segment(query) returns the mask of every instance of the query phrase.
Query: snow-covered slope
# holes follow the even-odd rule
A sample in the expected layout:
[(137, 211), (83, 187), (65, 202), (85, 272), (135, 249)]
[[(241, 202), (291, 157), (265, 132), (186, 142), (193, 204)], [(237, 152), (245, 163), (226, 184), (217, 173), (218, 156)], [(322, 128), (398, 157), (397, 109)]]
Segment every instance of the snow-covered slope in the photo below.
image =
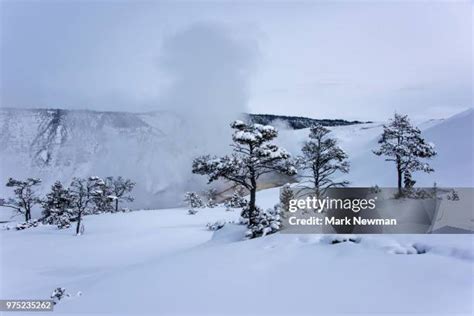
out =
[[(221, 231), (214, 233), (205, 229), (206, 223), (221, 220), (237, 220), (238, 212), (227, 212), (222, 208), (200, 210), (195, 216), (187, 215), (186, 209), (174, 209), (98, 215), (85, 217), (86, 233), (79, 237), (73, 235), (73, 229), (61, 230), (47, 226), (32, 228), (25, 231), (0, 231), (1, 297), (16, 298), (47, 298), (55, 287), (64, 287), (71, 296), (63, 300), (55, 308), (55, 313), (96, 314), (100, 313), (138, 315), (144, 314), (163, 315), (318, 315), (355, 313), (359, 315), (408, 314), (472, 314), (473, 272), (474, 256), (472, 246), (472, 235), (423, 235), (360, 236), (360, 243), (331, 244), (336, 236), (278, 234), (252, 240), (243, 240), (245, 226), (228, 223)], [(258, 192), (259, 204), (267, 207), (278, 201), (278, 188)], [(423, 254), (417, 254), (414, 246), (428, 251)]]
[[(470, 109), (444, 120), (422, 122), (418, 125), (422, 131), (422, 135), (426, 140), (435, 144), (435, 148), (438, 154), (429, 162), (436, 171), (427, 175), (420, 172), (413, 174), (418, 186), (432, 186), (435, 181), (439, 186), (474, 187), (474, 148), (473, 144), (474, 126), (474, 110)], [(351, 165), (350, 173), (343, 177), (351, 182), (351, 186), (371, 186), (376, 185), (388, 187), (396, 187), (396, 171), (393, 162), (387, 162), (381, 157), (375, 155), (371, 152), (378, 147), (377, 140), (382, 131), (382, 123), (366, 124), (332, 128), (333, 134), (339, 141), (340, 146), (347, 151)]]

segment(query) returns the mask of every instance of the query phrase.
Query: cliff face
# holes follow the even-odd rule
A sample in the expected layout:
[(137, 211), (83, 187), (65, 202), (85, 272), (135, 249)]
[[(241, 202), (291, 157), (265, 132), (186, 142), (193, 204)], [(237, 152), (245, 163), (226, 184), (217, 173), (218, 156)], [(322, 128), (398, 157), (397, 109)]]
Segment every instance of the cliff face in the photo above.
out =
[[(158, 194), (174, 183), (174, 179), (182, 181), (172, 174), (181, 168), (189, 159), (189, 155), (184, 155), (182, 146), (178, 146), (169, 135), (182, 124), (179, 118), (169, 113), (157, 113), (143, 114), (112, 112), (74, 111), (55, 109), (36, 109), (32, 110), (0, 109), (0, 154), (2, 183), (8, 176), (19, 177), (35, 176), (43, 179), (45, 188), (56, 179), (68, 182), (73, 176), (108, 175), (121, 175), (129, 177), (140, 183), (137, 187), (137, 194), (147, 197), (141, 206), (145, 207), (154, 200), (163, 198), (162, 194)], [(6, 189), (0, 185), (2, 196)], [(162, 204), (167, 204), (165, 198)]]

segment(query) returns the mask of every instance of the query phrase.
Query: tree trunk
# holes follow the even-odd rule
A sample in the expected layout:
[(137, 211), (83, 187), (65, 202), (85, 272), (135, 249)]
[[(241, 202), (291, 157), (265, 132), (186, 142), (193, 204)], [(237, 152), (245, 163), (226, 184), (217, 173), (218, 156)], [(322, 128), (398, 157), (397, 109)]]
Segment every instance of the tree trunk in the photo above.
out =
[(249, 225), (253, 224), (254, 216), (255, 218), (256, 206), (256, 194), (257, 186), (255, 177), (251, 177), (251, 187), (250, 192), (249, 211)]
[(118, 212), (118, 199), (116, 199), (115, 202), (115, 212)]
[(398, 193), (400, 197), (402, 194), (402, 176), (403, 176), (400, 164), (401, 163), (397, 162), (397, 168), (398, 184)]
[(80, 213), (79, 213), (77, 222), (76, 231), (76, 235), (79, 235), (80, 231), (80, 227), (82, 218), (82, 214)]

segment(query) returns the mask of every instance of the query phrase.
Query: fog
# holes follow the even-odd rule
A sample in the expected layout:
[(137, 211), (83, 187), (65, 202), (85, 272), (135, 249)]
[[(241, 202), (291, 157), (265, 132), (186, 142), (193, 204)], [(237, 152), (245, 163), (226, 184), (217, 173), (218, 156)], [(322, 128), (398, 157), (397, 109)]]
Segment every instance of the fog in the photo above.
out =
[[(184, 192), (190, 190), (203, 191), (207, 189), (205, 177), (193, 175), (191, 169), (193, 157), (204, 154), (220, 154), (230, 151), (230, 122), (241, 117), (248, 109), (250, 76), (254, 73), (258, 56), (258, 44), (249, 37), (242, 38), (233, 36), (226, 27), (218, 23), (197, 23), (166, 37), (163, 41), (157, 63), (170, 79), (157, 102), (158, 106), (150, 112), (140, 114), (130, 113), (96, 113), (88, 111), (74, 111), (64, 112), (62, 118), (54, 120), (62, 126), (57, 126), (42, 114), (27, 119), (32, 113), (19, 113), (9, 118), (2, 118), (7, 125), (4, 148), (1, 152), (2, 178), (35, 176), (43, 180), (42, 191), (46, 191), (56, 179), (68, 184), (74, 176), (87, 177), (94, 175), (103, 177), (120, 175), (131, 179), (137, 183), (134, 193), (136, 200), (132, 207), (151, 208), (181, 205)], [(10, 146), (23, 148), (18, 152), (8, 150)], [(0, 188), (1, 195), (9, 195), (8, 189)], [(47, 165), (39, 157), (49, 157)], [(14, 125), (9, 125), (6, 121), (17, 121)], [(16, 134), (22, 134), (24, 138), (17, 139)], [(36, 129), (42, 129), (36, 137)], [(28, 139), (28, 135), (33, 135), (35, 139)], [(63, 138), (57, 139), (59, 131)]]
[[(202, 53), (213, 48), (213, 40), (219, 40), (219, 35), (211, 36), (203, 43), (195, 39), (202, 31), (189, 31), (191, 25), (210, 22), (225, 28), (228, 36), (258, 43), (259, 50), (256, 70), (251, 74), (247, 92), (248, 110), (255, 113), (270, 113), (316, 117), (370, 120), (383, 120), (396, 110), (418, 118), (437, 118), (450, 116), (472, 105), (472, 1), (406, 2), (333, 2), (325, 1), (303, 2), (191, 2), (139, 1), (135, 2), (65, 1), (1, 1), (1, 105), (11, 107), (51, 107), (130, 111), (146, 111), (157, 110), (174, 105), (182, 109), (181, 96), (195, 94), (189, 82), (199, 85), (208, 72), (206, 59), (201, 66), (191, 62), (178, 66), (166, 52), (184, 49), (180, 54)], [(228, 93), (224, 107), (233, 113), (245, 106), (233, 91), (224, 91)], [(247, 74), (250, 68), (237, 62), (229, 65), (226, 57), (214, 53), (215, 68), (240, 67)], [(169, 86), (173, 80), (181, 81), (172, 86), (191, 89), (170, 94)], [(174, 36), (182, 31), (180, 40), (182, 45), (172, 44)], [(242, 80), (235, 77), (228, 80)]]

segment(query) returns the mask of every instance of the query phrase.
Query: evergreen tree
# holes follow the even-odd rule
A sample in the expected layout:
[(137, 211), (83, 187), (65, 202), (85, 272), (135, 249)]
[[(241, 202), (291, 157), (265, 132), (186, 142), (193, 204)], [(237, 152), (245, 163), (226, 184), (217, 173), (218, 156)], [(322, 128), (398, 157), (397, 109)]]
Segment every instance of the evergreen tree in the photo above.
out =
[(192, 215), (198, 212), (194, 209), (199, 208), (201, 208), (205, 206), (204, 202), (202, 200), (198, 194), (194, 192), (187, 192), (184, 197), (184, 202), (187, 203), (190, 208), (191, 209), (187, 212), (191, 215)]
[(205, 195), (207, 199), (207, 207), (212, 208), (216, 207), (217, 205), (216, 201), (217, 197), (217, 191), (215, 188), (211, 188), (205, 192)]
[(17, 213), (25, 215), (25, 221), (28, 222), (31, 218), (31, 213), (32, 207), (36, 204), (40, 203), (40, 200), (37, 196), (34, 187), (40, 184), (42, 180), (35, 178), (28, 178), (25, 180), (17, 180), (10, 177), (6, 184), (6, 186), (14, 189), (15, 198), (11, 198), (7, 200), (0, 199), (0, 206), (6, 207), (14, 209)]
[(303, 179), (303, 183), (311, 183), (308, 187), (315, 191), (316, 196), (324, 194), (327, 189), (333, 187), (343, 187), (348, 185), (348, 181), (334, 181), (334, 176), (336, 172), (345, 173), (349, 173), (349, 164), (347, 161), (348, 155), (337, 145), (337, 141), (329, 136), (330, 130), (321, 125), (317, 124), (310, 128), (309, 140), (305, 142), (302, 148), (302, 155), (298, 157), (298, 169), (305, 171), (300, 177)]
[(294, 199), (295, 197), (293, 191), (290, 186), (289, 184), (285, 184), (282, 188), (280, 192), (280, 205), (283, 211), (289, 211), (290, 203), (290, 201)]
[(288, 175), (292, 175), (296, 174), (296, 169), (291, 162), (289, 152), (270, 142), (277, 137), (278, 133), (274, 127), (257, 124), (247, 123), (240, 121), (236, 121), (231, 124), (233, 131), (233, 154), (220, 157), (212, 157), (207, 155), (196, 158), (193, 162), (193, 173), (208, 176), (209, 183), (221, 179), (227, 180), (244, 187), (250, 192), (249, 209), (249, 225), (254, 223), (254, 219), (258, 216), (258, 212), (256, 208), (256, 196), (258, 180), (262, 175), (274, 172), (279, 172)]
[[(411, 177), (413, 172), (417, 171), (430, 172), (434, 171), (427, 162), (422, 162), (422, 159), (429, 159), (436, 155), (433, 145), (426, 142), (421, 136), (421, 131), (416, 127), (412, 125), (407, 115), (395, 114), (393, 118), (388, 125), (384, 125), (383, 132), (379, 140), (380, 148), (374, 151), (374, 154), (386, 157), (385, 161), (391, 161), (395, 162), (397, 173), (397, 180), (398, 194), (403, 196), (402, 183), (411, 187), (416, 183)], [(405, 184), (403, 178), (406, 178)]]
[(72, 198), (68, 189), (64, 188), (60, 181), (56, 181), (52, 186), (50, 191), (42, 202), (43, 211), (42, 212), (42, 219), (43, 223), (49, 224), (56, 225), (60, 228), (65, 228), (69, 226), (69, 222), (71, 215)]
[(242, 208), (246, 206), (248, 202), (247, 201), (246, 199), (241, 196), (240, 196), (238, 192), (234, 192), (232, 196), (225, 202), (225, 206), (228, 208)]
[(246, 233), (246, 238), (254, 238), (274, 233), (280, 230), (281, 226), (280, 208), (278, 204), (272, 209), (267, 209), (265, 212), (257, 207), (258, 211), (256, 216), (253, 222), (248, 225), (248, 229)]

